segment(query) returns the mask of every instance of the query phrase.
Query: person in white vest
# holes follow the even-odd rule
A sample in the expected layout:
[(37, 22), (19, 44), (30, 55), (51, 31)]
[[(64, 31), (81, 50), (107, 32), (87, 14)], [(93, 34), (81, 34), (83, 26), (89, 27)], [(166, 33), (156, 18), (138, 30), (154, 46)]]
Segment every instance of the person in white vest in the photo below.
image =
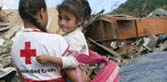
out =
[[(18, 71), (20, 79), (21, 82), (64, 82), (64, 80), (60, 72), (60, 69), (73, 68), (78, 67), (79, 63), (75, 62), (78, 61), (72, 56), (63, 56), (68, 50), (69, 46), (68, 45), (62, 36), (53, 34), (47, 33), (46, 28), (48, 20), (47, 8), (46, 5), (45, 0), (20, 0), (19, 3), (19, 14), (22, 19), (24, 24), (24, 28), (25, 28), (22, 33), (21, 33), (16, 37), (15, 41), (12, 46), (11, 52), (12, 60)], [(41, 54), (48, 54), (50, 55), (50, 59), (52, 59), (52, 62), (54, 61), (54, 63), (51, 63), (49, 61), (42, 64), (36, 60), (36, 57), (40, 55)]]

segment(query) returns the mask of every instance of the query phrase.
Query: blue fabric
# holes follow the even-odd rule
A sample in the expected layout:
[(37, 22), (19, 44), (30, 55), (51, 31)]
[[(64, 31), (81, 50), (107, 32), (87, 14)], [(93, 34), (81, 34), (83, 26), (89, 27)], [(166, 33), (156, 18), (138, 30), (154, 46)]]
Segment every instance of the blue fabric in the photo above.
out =
[(161, 52), (157, 53), (147, 54), (141, 57), (134, 59), (130, 61), (121, 68), (120, 72), (120, 76), (121, 80), (120, 82), (167, 82), (167, 52)]

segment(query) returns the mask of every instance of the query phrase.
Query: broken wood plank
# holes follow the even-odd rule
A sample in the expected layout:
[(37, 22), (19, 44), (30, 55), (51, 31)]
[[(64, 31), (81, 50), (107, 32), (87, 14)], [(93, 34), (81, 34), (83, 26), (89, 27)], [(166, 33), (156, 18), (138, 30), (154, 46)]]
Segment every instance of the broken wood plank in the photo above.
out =
[(120, 59), (122, 59), (119, 53), (118, 53), (110, 48), (107, 47), (101, 44), (100, 44), (92, 39), (88, 37), (88, 41), (89, 40), (93, 43), (106, 51), (115, 56), (119, 58)]
[(124, 40), (134, 38), (146, 36), (159, 34), (163, 34), (167, 33), (167, 16), (162, 17), (146, 18), (133, 18), (127, 19), (129, 18), (124, 18), (124, 21), (123, 18), (119, 19), (114, 18), (110, 17), (112, 16), (106, 17), (107, 16), (100, 18), (92, 23), (86, 33), (86, 37), (87, 36), (91, 38), (96, 41), (115, 40)]
[(5, 31), (11, 28), (12, 27), (9, 26), (5, 27), (0, 27), (0, 31)]
[(152, 18), (144, 18), (136, 20), (137, 30), (137, 32), (138, 36), (136, 37), (149, 36), (147, 35), (161, 34), (167, 33), (167, 17), (156, 17)]
[(10, 24), (11, 23), (1, 22), (0, 23), (0, 28), (3, 27), (9, 26)]

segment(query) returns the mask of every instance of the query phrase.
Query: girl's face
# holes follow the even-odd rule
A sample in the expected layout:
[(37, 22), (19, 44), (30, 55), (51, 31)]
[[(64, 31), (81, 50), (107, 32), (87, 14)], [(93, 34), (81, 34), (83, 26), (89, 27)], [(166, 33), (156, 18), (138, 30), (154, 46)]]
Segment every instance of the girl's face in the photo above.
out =
[(59, 12), (58, 19), (58, 24), (60, 28), (61, 28), (63, 32), (67, 33), (71, 32), (77, 28), (79, 24), (76, 18), (72, 13), (64, 11), (65, 10), (63, 10)]

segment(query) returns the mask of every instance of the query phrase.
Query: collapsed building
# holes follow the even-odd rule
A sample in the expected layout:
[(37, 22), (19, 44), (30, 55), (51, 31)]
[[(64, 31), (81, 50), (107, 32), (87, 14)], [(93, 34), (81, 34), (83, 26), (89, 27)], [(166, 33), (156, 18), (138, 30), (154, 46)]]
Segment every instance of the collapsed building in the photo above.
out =
[[(166, 82), (166, 74), (167, 76), (166, 69), (167, 64), (166, 61), (167, 57), (166, 53), (167, 55), (166, 49), (167, 51), (167, 42), (166, 44), (167, 39), (167, 35), (165, 32), (164, 34), (148, 36), (143, 38), (145, 43), (143, 44), (148, 47), (147, 50), (148, 52), (144, 53), (143, 56), (141, 56), (129, 61), (121, 68), (120, 73), (121, 78), (120, 82), (131, 82), (129, 81), (136, 82)], [(147, 17), (152, 18), (152, 17), (156, 17), (167, 16), (167, 11), (166, 11), (162, 9), (156, 9), (156, 10), (150, 13)], [(164, 24), (161, 25), (156, 28), (162, 27), (160, 26), (164, 25), (166, 28), (166, 25)], [(159, 30), (158, 28), (157, 30)]]
[(166, 44), (167, 34), (166, 36), (167, 30), (167, 23), (166, 25), (167, 19), (167, 11), (166, 11), (162, 9), (156, 9), (156, 10), (152, 12), (147, 16), (142, 18), (138, 18), (126, 15), (121, 14), (113, 15), (103, 15), (105, 16), (99, 15), (97, 18), (96, 16), (89, 21), (92, 23), (88, 23), (85, 34), (88, 39), (89, 44), (90, 48), (120, 63), (121, 65), (132, 59), (143, 55), (149, 53), (158, 52), (162, 52), (166, 50), (167, 48)]
[(113, 60), (117, 61), (120, 65), (121, 67), (120, 74), (121, 78), (120, 82), (166, 82), (166, 65), (167, 65), (166, 61), (167, 55), (166, 56), (167, 44), (167, 15), (167, 11), (166, 11), (162, 9), (156, 9), (156, 10), (152, 12), (146, 17), (140, 18), (136, 18), (131, 16), (123, 15), (110, 15), (100, 16), (95, 19), (97, 20), (91, 21), (86, 29), (87, 29), (86, 33), (85, 33), (88, 38), (88, 40), (90, 43), (90, 48), (95, 50), (103, 55), (107, 56)]

